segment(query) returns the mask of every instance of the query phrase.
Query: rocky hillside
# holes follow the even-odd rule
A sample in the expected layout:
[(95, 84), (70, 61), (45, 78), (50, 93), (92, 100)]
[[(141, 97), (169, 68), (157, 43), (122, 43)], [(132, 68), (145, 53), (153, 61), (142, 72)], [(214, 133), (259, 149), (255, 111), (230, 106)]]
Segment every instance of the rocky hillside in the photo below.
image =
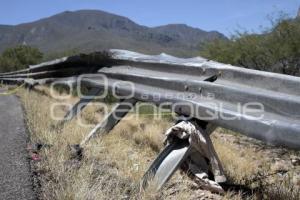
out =
[(14, 26), (0, 25), (0, 52), (6, 48), (14, 46), (18, 44), (25, 44), (34, 46), (40, 48), (43, 52), (47, 53), (77, 49), (81, 52), (98, 50), (110, 48), (119, 48), (126, 49), (148, 53), (157, 53), (164, 52), (179, 56), (188, 56), (197, 55), (203, 43), (209, 41), (219, 38), (227, 38), (219, 32), (214, 31), (208, 32), (181, 24), (175, 24), (151, 28), (137, 24), (129, 19), (125, 17), (120, 16), (101, 11), (91, 10), (80, 10), (82, 11), (69, 12), (69, 11), (58, 14), (48, 18), (43, 19), (33, 22)]

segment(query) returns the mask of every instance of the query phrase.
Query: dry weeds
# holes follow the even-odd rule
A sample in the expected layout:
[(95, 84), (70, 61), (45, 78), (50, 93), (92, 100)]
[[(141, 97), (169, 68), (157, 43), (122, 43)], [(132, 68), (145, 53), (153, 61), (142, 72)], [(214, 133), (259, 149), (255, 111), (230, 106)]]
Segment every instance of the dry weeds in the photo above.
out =
[[(261, 198), (254, 195), (244, 195), (242, 191), (231, 191), (222, 197), (202, 190), (184, 175), (177, 172), (160, 193), (155, 192), (150, 188), (141, 194), (137, 192), (136, 186), (145, 171), (162, 147), (163, 133), (172, 123), (167, 120), (157, 120), (147, 117), (135, 118), (130, 114), (113, 129), (110, 134), (94, 139), (85, 146), (83, 160), (70, 159), (68, 145), (78, 144), (93, 127), (81, 127), (75, 119), (60, 128), (56, 127), (57, 122), (52, 120), (50, 116), (50, 105), (58, 101), (51, 98), (48, 88), (40, 87), (38, 92), (29, 92), (23, 89), (18, 92), (24, 106), (28, 128), (31, 135), (31, 142), (52, 145), (48, 148), (43, 148), (40, 154), (42, 160), (33, 164), (40, 183), (40, 199), (139, 199), (199, 199), (208, 197), (212, 199), (257, 199)], [(219, 154), (231, 183), (238, 185), (245, 185), (250, 188), (254, 188), (258, 185), (249, 182), (259, 174), (270, 171), (270, 162), (262, 152), (258, 152), (250, 148), (238, 148), (230, 142), (224, 142), (225, 135), (220, 128), (213, 136), (213, 141)], [(103, 110), (93, 105), (87, 107), (81, 115), (85, 122), (96, 124), (103, 116)], [(62, 106), (57, 109), (57, 115), (63, 116), (68, 111), (66, 107)], [(277, 194), (279, 190), (274, 191), (274, 186), (264, 190), (266, 195)], [(288, 195), (286, 191), (290, 191), (290, 186), (284, 186), (280, 193), (281, 197)], [(78, 100), (75, 96), (67, 101), (73, 104)]]

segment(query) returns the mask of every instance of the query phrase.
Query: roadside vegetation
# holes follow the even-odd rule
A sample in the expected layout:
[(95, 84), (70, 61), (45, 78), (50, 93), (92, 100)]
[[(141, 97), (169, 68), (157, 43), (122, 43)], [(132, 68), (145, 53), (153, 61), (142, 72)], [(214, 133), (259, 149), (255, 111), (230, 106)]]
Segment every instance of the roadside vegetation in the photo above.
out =
[(6, 72), (20, 70), (26, 68), (30, 65), (37, 64), (42, 61), (43, 57), (43, 53), (41, 53), (38, 49), (28, 46), (22, 45), (6, 49), (0, 56), (0, 72)]
[[(36, 187), (40, 199), (114, 199), (199, 199), (203, 198), (222, 199), (299, 199), (299, 193), (300, 179), (295, 179), (300, 173), (300, 165), (291, 165), (291, 158), (299, 156), (296, 152), (268, 146), (224, 129), (218, 129), (212, 136), (213, 142), (223, 164), (229, 181), (227, 186), (228, 190), (224, 196), (213, 194), (200, 188), (184, 174), (177, 173), (160, 192), (154, 192), (151, 188), (139, 195), (136, 187), (144, 172), (162, 148), (163, 134), (173, 123), (169, 118), (162, 120), (157, 120), (151, 117), (150, 113), (144, 117), (134, 118), (134, 113), (128, 114), (125, 119), (116, 126), (111, 133), (94, 139), (85, 146), (82, 157), (74, 157), (70, 152), (70, 145), (78, 144), (94, 126), (83, 127), (78, 124), (78, 119), (74, 119), (61, 127), (57, 126), (58, 122), (52, 119), (50, 113), (50, 107), (53, 103), (64, 102), (75, 104), (77, 97), (72, 97), (67, 100), (54, 100), (51, 96), (48, 88), (39, 86), (36, 92), (23, 89), (18, 92), (25, 109), (27, 124), (31, 139), (30, 144), (40, 143), (44, 145), (32, 159), (32, 168), (35, 174)], [(84, 122), (95, 125), (104, 117), (103, 108), (91, 105), (84, 109), (81, 115)], [(55, 110), (56, 115), (62, 116), (68, 111), (66, 106), (58, 106)], [(113, 106), (108, 102), (109, 108)]]
[(272, 21), (272, 27), (264, 31), (263, 34), (256, 34), (246, 31), (237, 31), (235, 35), (228, 40), (216, 40), (210, 43), (206, 44), (204, 48), (201, 52), (202, 56), (212, 60), (215, 60), (220, 62), (234, 65), (253, 69), (274, 72), (297, 76), (300, 76), (300, 18), (292, 19), (282, 16), (278, 19)]
[(75, 55), (80, 53), (78, 50), (74, 49), (69, 50), (60, 52), (43, 54), (38, 48), (33, 47), (26, 45), (20, 45), (10, 48), (8, 48), (0, 54), (0, 73), (13, 71), (20, 70), (27, 68), (28, 68), (29, 65), (33, 65), (38, 64), (42, 62), (64, 57), (69, 56)]

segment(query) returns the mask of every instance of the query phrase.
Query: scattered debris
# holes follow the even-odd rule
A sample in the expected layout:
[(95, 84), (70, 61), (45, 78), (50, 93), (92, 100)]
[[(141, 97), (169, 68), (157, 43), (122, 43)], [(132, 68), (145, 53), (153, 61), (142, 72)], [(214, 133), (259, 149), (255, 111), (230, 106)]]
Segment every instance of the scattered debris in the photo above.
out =
[(40, 152), (42, 148), (50, 148), (52, 145), (40, 143), (35, 143), (31, 144), (28, 144), (27, 147), (27, 151), (28, 151), (30, 155), (30, 159), (34, 161), (41, 161), (42, 159), (40, 155), (39, 156), (39, 152)]
[(31, 156), (31, 160), (36, 161), (41, 161), (41, 159), (40, 155), (36, 153), (32, 153)]
[(291, 157), (290, 155), (292, 165), (295, 166), (299, 166), (300, 164), (300, 158), (296, 156), (292, 155)]
[(275, 172), (288, 171), (291, 167), (290, 168), (290, 163), (284, 160), (280, 160), (276, 161), (271, 167), (271, 170)]
[(53, 145), (38, 143), (32, 143), (34, 144), (30, 144), (27, 146), (27, 150), (33, 152), (37, 153), (38, 152), (43, 148), (49, 148)]

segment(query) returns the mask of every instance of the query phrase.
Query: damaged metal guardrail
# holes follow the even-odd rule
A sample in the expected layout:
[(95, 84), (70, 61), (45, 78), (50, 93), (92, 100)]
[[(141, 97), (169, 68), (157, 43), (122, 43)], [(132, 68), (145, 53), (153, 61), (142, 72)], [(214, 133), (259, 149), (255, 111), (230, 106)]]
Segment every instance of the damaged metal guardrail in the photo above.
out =
[[(250, 137), (261, 140), (267, 143), (300, 150), (300, 78), (296, 77), (235, 67), (207, 60), (199, 57), (186, 59), (178, 58), (163, 54), (156, 56), (150, 56), (124, 50), (110, 50), (109, 52), (75, 56), (40, 64), (21, 71), (0, 74), (0, 80), (5, 83), (24, 83), (32, 87), (39, 84), (45, 84), (58, 81), (74, 85), (83, 84), (92, 88), (90, 96), (96, 96), (103, 88), (113, 92), (122, 100), (105, 119), (105, 123), (99, 124), (82, 142), (81, 147), (98, 133), (104, 133), (112, 129), (129, 110), (124, 103), (134, 104), (138, 101), (150, 102), (159, 105), (166, 105), (180, 116), (185, 116), (185, 123), (192, 123), (188, 126), (197, 128), (184, 137), (178, 137), (166, 147), (153, 163), (142, 181), (142, 186), (146, 186), (149, 177), (158, 177), (158, 189), (162, 186), (177, 168), (182, 167), (188, 159), (199, 166), (199, 158), (195, 159), (195, 155), (200, 155), (208, 160), (207, 164), (214, 176), (212, 180), (219, 182), (224, 182), (225, 178), (222, 174), (221, 165), (212, 147), (209, 134), (212, 130), (207, 127), (219, 126), (233, 130)], [(87, 103), (93, 99), (84, 98), (76, 104), (65, 117), (71, 119), (81, 110), (76, 107), (81, 103)], [(181, 134), (176, 133), (177, 137), (187, 132), (185, 128), (177, 128)], [(194, 142), (198, 140), (207, 142)], [(197, 173), (192, 173), (198, 178)], [(205, 180), (205, 184), (211, 184)]]

